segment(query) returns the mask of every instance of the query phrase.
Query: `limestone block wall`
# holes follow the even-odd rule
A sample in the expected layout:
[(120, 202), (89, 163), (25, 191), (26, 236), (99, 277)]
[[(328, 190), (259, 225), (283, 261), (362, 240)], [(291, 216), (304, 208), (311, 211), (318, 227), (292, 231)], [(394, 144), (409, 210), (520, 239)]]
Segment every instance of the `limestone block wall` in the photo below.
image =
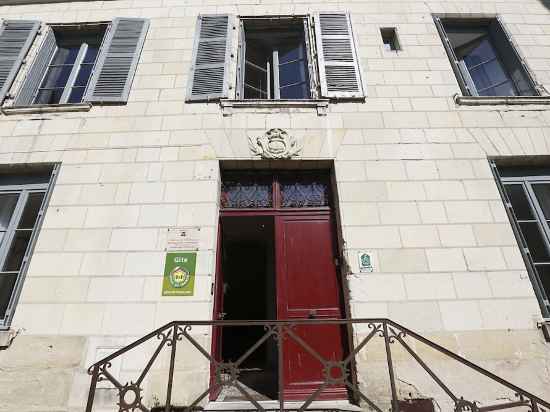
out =
[[(152, 20), (127, 106), (93, 106), (90, 112), (0, 115), (0, 160), (1, 164), (59, 162), (61, 166), (11, 328), (20, 332), (9, 349), (0, 352), (0, 411), (82, 411), (89, 381), (85, 369), (97, 359), (173, 319), (211, 319), (220, 180), (219, 160), (252, 160), (247, 139), (276, 126), (303, 141), (302, 160), (333, 160), (345, 254), (350, 272), (346, 275), (352, 317), (389, 317), (477, 361), (546, 398), (550, 398), (550, 352), (535, 324), (542, 316), (489, 166), (487, 157), (550, 155), (550, 113), (544, 105), (458, 107), (451, 96), (461, 93), (432, 19), (432, 13), (500, 15), (538, 82), (550, 91), (550, 9), (540, 0), (357, 1), (260, 0), (116, 0), (0, 6), (0, 19), (39, 19), (49, 23), (103, 21), (118, 17), (144, 17)], [(368, 96), (364, 103), (330, 103), (326, 117), (309, 108), (234, 108), (232, 116), (223, 116), (218, 103), (184, 103), (197, 13), (231, 13), (243, 15), (285, 15), (349, 9), (353, 21)], [(167, 228), (188, 225), (201, 226), (195, 296), (177, 298), (160, 296)], [(396, 27), (403, 50), (396, 53), (383, 50), (379, 27)], [(357, 252), (368, 251), (373, 257), (374, 273), (359, 273)], [(200, 364), (194, 376), (206, 386), (207, 374)], [(197, 332), (197, 338), (209, 345), (209, 330)], [(30, 374), (36, 391), (25, 391)], [(46, 379), (54, 370), (58, 379)], [(153, 403), (151, 388), (146, 398)]]

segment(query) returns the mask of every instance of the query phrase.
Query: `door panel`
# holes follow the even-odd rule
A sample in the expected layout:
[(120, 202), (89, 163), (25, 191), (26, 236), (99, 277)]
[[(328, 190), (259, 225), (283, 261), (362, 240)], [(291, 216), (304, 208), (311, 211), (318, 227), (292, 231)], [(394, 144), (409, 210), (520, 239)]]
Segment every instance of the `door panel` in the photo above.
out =
[[(223, 310), (223, 282), (222, 259), (223, 248), (222, 239), (222, 229), (221, 218), (218, 223), (217, 245), (216, 258), (216, 264), (215, 295), (213, 314), (213, 320), (218, 320)], [(212, 330), (212, 349), (211, 354), (214, 360), (218, 362), (222, 361), (222, 338), (223, 328), (219, 326), (214, 326)], [(210, 384), (212, 387), (216, 385), (215, 367), (214, 363), (211, 363), (210, 368)], [(221, 388), (217, 388), (209, 393), (209, 400), (214, 401), (219, 395), (221, 391)]]
[[(340, 285), (335, 262), (335, 249), (333, 228), (330, 214), (313, 216), (278, 216), (276, 223), (277, 280), (278, 319), (314, 319), (342, 318), (342, 311), (340, 301)], [(284, 369), (285, 389), (285, 399), (303, 399), (317, 389), (324, 380), (322, 363), (312, 351), (327, 361), (338, 361), (343, 359), (344, 330), (340, 325), (301, 325), (292, 329), (310, 348), (306, 348), (295, 339), (289, 336), (285, 341), (283, 349), (285, 362)], [(345, 388), (340, 386), (332, 386), (323, 391), (319, 399), (347, 398)]]

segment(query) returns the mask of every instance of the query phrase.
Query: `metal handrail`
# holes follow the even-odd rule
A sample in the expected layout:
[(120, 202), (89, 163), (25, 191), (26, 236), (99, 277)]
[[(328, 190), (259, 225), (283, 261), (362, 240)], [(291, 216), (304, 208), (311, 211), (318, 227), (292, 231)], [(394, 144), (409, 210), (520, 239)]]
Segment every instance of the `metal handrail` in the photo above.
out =
[[(278, 387), (279, 399), (279, 411), (285, 411), (283, 362), (283, 341), (289, 340), (317, 359), (323, 368), (324, 382), (306, 398), (297, 410), (304, 411), (312, 404), (327, 387), (338, 385), (347, 388), (357, 399), (365, 402), (371, 409), (382, 412), (382, 408), (362, 391), (353, 376), (356, 362), (355, 358), (375, 336), (383, 338), (390, 385), (392, 412), (400, 412), (402, 400), (398, 399), (397, 382), (392, 354), (392, 345), (399, 344), (453, 402), (455, 412), (467, 411), (484, 412), (508, 409), (518, 407), (525, 407), (531, 412), (550, 412), (550, 403), (417, 333), (389, 319), (383, 318), (368, 319), (321, 319), (249, 321), (233, 321), (229, 320), (209, 321), (172, 321), (97, 362), (88, 369), (91, 379), (86, 412), (92, 412), (98, 382), (109, 381), (118, 392), (118, 400), (119, 412), (138, 410), (146, 412), (150, 411), (142, 402), (142, 383), (161, 352), (165, 347), (170, 349), (170, 362), (166, 392), (165, 412), (172, 411), (171, 401), (177, 342), (184, 339), (191, 343), (210, 363), (214, 378), (208, 388), (193, 401), (185, 410), (194, 410), (204, 398), (213, 392), (224, 387), (234, 387), (259, 411), (265, 410), (238, 381), (240, 366), (253, 352), (270, 339), (274, 339), (278, 345), (279, 377)], [(423, 344), (512, 391), (517, 399), (479, 407), (479, 402), (459, 396), (437, 375), (411, 346), (406, 342), (406, 338), (411, 338)], [(265, 330), (265, 334), (236, 361), (230, 363), (215, 359), (213, 355), (196, 341), (189, 333), (194, 326), (224, 327), (247, 326), (262, 326)], [(337, 325), (347, 327), (364, 324), (370, 332), (356, 344), (352, 342), (348, 352), (342, 360), (325, 359), (306, 341), (296, 333), (296, 326)], [(136, 380), (122, 384), (109, 371), (113, 361), (148, 341), (155, 338), (161, 341)], [(340, 372), (336, 377), (330, 372), (334, 367)]]

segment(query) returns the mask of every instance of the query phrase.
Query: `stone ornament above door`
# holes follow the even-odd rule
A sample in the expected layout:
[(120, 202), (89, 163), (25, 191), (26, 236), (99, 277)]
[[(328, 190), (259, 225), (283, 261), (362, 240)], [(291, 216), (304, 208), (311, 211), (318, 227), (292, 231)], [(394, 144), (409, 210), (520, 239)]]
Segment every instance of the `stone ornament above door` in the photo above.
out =
[(293, 157), (299, 156), (303, 148), (296, 138), (288, 134), (285, 130), (278, 128), (272, 128), (263, 135), (258, 137), (249, 137), (249, 146), (251, 151), (254, 156), (259, 156), (263, 159), (290, 159)]

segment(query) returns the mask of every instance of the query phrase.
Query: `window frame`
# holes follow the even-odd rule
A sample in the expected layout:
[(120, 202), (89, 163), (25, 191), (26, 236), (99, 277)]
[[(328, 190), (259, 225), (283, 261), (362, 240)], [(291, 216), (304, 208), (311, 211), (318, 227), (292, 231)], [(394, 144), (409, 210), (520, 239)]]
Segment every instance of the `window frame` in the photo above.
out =
[[(520, 176), (504, 177), (500, 175), (498, 163), (494, 160), (490, 160), (490, 165), (500, 194), (524, 261), (528, 274), (542, 313), (544, 318), (550, 318), (550, 291), (545, 291), (536, 267), (542, 263), (535, 263), (519, 224), (519, 220), (513, 210), (511, 201), (505, 189), (506, 185), (521, 185), (523, 189), (531, 211), (536, 220), (537, 225), (540, 230), (544, 242), (544, 246), (550, 255), (550, 226), (532, 188), (532, 184), (543, 183), (550, 184), (550, 175)], [(550, 262), (546, 265), (550, 266)]]
[[(533, 74), (525, 62), (525, 60), (499, 15), (491, 17), (477, 17), (454, 15), (442, 15), (432, 14), (433, 19), (458, 83), (463, 96), (484, 98), (491, 97), (538, 97), (542, 95), (541, 90), (541, 86), (537, 83)], [(479, 26), (486, 26), (490, 40), (491, 46), (495, 49), (497, 58), (501, 63), (515, 89), (519, 90), (517, 83), (510, 73), (508, 64), (504, 61), (498, 46), (494, 44), (495, 40), (491, 35), (490, 26), (493, 22), (499, 26), (505, 38), (500, 40), (507, 42), (511, 49), (517, 61), (518, 67), (523, 73), (525, 78), (533, 92), (533, 95), (519, 94), (511, 96), (480, 96), (470, 74), (463, 61), (458, 59), (444, 25), (444, 20), (460, 24), (463, 28)]]
[[(238, 36), (237, 71), (235, 93), (236, 100), (241, 101), (249, 101), (253, 100), (269, 102), (290, 101), (313, 101), (318, 99), (320, 94), (318, 89), (319, 85), (317, 65), (316, 61), (315, 42), (312, 37), (313, 33), (313, 17), (309, 15), (284, 15), (262, 16), (237, 16), (239, 24)], [(280, 86), (278, 87), (278, 73), (275, 69), (276, 64), (275, 59), (272, 67), (274, 84), (273, 89), (271, 92), (272, 98), (259, 99), (245, 99), (244, 95), (246, 55), (245, 40), (246, 32), (244, 26), (245, 20), (272, 20), (276, 19), (283, 20), (294, 20), (301, 19), (303, 23), (304, 44), (309, 86), (310, 97), (305, 99), (280, 99)], [(271, 74), (268, 71), (268, 79)], [(268, 91), (270, 87), (268, 83)]]
[[(111, 23), (99, 22), (101, 23), (71, 24), (63, 24), (65, 25), (51, 24), (46, 25), (55, 33), (55, 28), (65, 28), (70, 27), (78, 28), (85, 26), (103, 27), (103, 35), (99, 43), (99, 48), (84, 90), (80, 102), (68, 103), (73, 87), (85, 59), (88, 47), (88, 43), (82, 41), (78, 53), (66, 83), (63, 88), (63, 92), (59, 102), (55, 104), (46, 104), (49, 105), (60, 105), (73, 104), (77, 105), (86, 102), (85, 97), (96, 67)], [(39, 85), (33, 94), (31, 106), (39, 106), (44, 104), (35, 102), (41, 90), (47, 89), (41, 87), (44, 82), (58, 51), (59, 47), (56, 38), (56, 45), (55, 50), (50, 58), (42, 75)]]
[(0, 269), (2, 269), (7, 259), (19, 224), (23, 215), (29, 196), (33, 193), (43, 193), (44, 195), (37, 214), (37, 218), (31, 232), (30, 238), (22, 260), (21, 266), (18, 271), (8, 271), (16, 273), (17, 277), (3, 318), (0, 318), (0, 331), (9, 329), (20, 297), (30, 262), (34, 249), (43, 221), (46, 209), (49, 202), (60, 164), (53, 164), (51, 168), (49, 181), (45, 183), (14, 184), (0, 185), (0, 195), (12, 193), (17, 193), (19, 196), (8, 225), (5, 232), (5, 236), (0, 243)]

